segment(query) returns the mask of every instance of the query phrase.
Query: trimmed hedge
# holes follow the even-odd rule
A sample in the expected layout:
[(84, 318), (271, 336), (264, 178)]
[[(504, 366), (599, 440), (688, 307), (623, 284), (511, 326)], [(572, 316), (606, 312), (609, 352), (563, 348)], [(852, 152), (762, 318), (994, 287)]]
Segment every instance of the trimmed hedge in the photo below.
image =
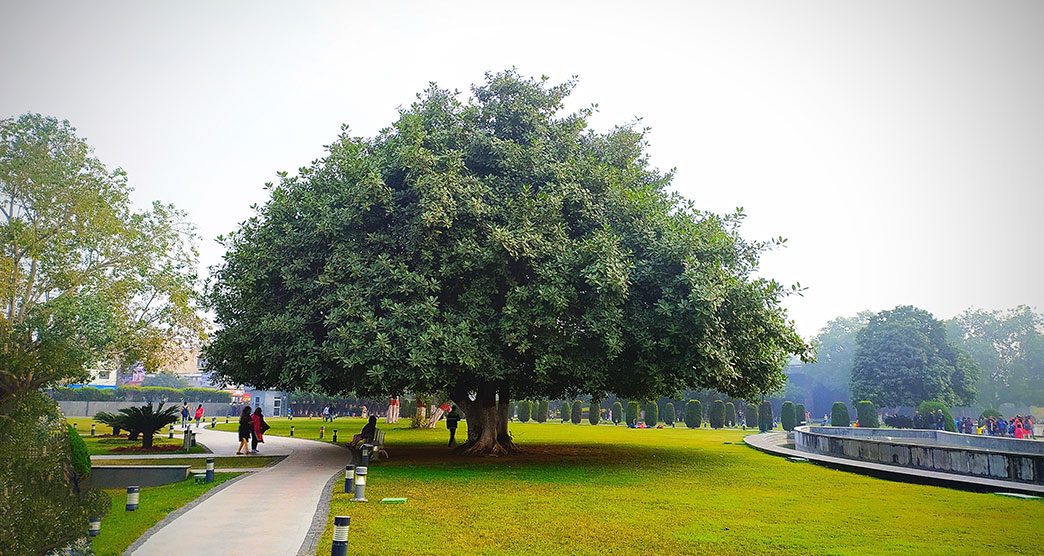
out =
[(831, 414), (831, 426), (846, 427), (850, 426), (851, 422), (849, 411), (846, 405), (842, 401), (838, 401), (833, 404)]
[(788, 432), (793, 430), (796, 424), (795, 409), (793, 402), (788, 400), (782, 404), (780, 418), (783, 429)]
[(863, 400), (856, 403), (857, 418), (860, 427), (879, 428), (880, 424), (876, 408), (872, 401)]
[(619, 424), (623, 419), (623, 406), (620, 401), (615, 401), (612, 407), (611, 416), (611, 420), (614, 425)]
[[(951, 432), (956, 432), (956, 427), (948, 406), (942, 402), (926, 400), (921, 402), (917, 409), (918, 414), (923, 419), (936, 410), (942, 411), (943, 419), (944, 430)], [(918, 425), (919, 428), (929, 428), (924, 425)]]
[(665, 406), (664, 413), (664, 420), (663, 418), (665, 424), (673, 427), (676, 420), (676, 410), (674, 404), (671, 402), (667, 402)]
[(50, 392), (50, 398), (59, 401), (148, 401), (157, 402), (161, 401), (174, 402), (185, 401), (195, 403), (203, 403), (214, 402), (227, 403), (231, 401), (230, 393), (221, 390), (193, 387), (185, 388), (120, 386), (115, 389), (101, 389), (93, 387), (73, 388), (57, 388)]
[(747, 404), (745, 408), (744, 415), (744, 422), (746, 427), (753, 428), (757, 425), (758, 421), (758, 409), (756, 405), (752, 404)]
[(644, 406), (644, 413), (645, 411), (644, 421), (647, 427), (655, 427), (658, 422), (658, 405), (654, 402), (647, 402)]
[(601, 417), (600, 414), (600, 404), (592, 400), (592, 401), (589, 407), (588, 416), (588, 420), (591, 425), (597, 425), (599, 422)]
[(568, 400), (564, 400), (562, 403), (560, 413), (561, 411), (561, 419), (563, 423), (569, 422), (571, 417), (572, 409), (571, 410), (572, 403)]
[(548, 400), (541, 400), (537, 402), (536, 401), (537, 407), (534, 417), (533, 416), (534, 420), (539, 423), (543, 423), (547, 421), (548, 415)]
[(699, 400), (692, 399), (687, 402), (685, 416), (685, 423), (688, 428), (698, 428), (701, 426), (702, 418), (702, 411), (701, 404)]
[(635, 401), (629, 401), (626, 407), (626, 421), (628, 426), (637, 425), (638, 418), (640, 411), (640, 405)]
[(519, 422), (526, 423), (531, 419), (532, 406), (532, 402), (526, 400), (522, 400), (518, 402), (517, 409)]
[(723, 427), (725, 416), (725, 406), (723, 401), (719, 399), (714, 401), (709, 412), (708, 419), (710, 426), (714, 429), (719, 429)]
[(771, 405), (769, 401), (762, 401), (758, 408), (758, 418), (759, 430), (763, 432), (771, 430), (773, 427), (773, 413)]
[(583, 404), (581, 400), (576, 400), (572, 403), (571, 422), (574, 424), (580, 424), (581, 420), (582, 420)]
[(725, 426), (730, 427), (735, 427), (738, 423), (737, 418), (737, 414), (736, 409), (734, 403), (730, 401), (725, 404)]
[(795, 426), (799, 426), (805, 424), (806, 414), (806, 410), (804, 404), (795, 404)]

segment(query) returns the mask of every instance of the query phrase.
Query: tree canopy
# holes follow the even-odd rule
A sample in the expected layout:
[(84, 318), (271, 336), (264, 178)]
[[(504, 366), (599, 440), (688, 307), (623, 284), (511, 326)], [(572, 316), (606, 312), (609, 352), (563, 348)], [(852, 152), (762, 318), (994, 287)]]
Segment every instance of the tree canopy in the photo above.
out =
[(970, 309), (946, 323), (948, 333), (979, 365), (981, 372), (977, 387), (979, 401), (994, 408), (1006, 402), (1044, 406), (1044, 318), (1025, 305), (1005, 311), (991, 311)]
[(294, 176), (281, 173), (267, 203), (223, 241), (227, 250), (210, 295), (219, 329), (206, 351), (209, 365), (228, 380), (263, 387), (294, 387), (371, 396), (411, 391), (446, 392), (467, 415), (469, 439), (464, 451), (494, 453), (512, 449), (505, 410), (512, 399), (614, 394), (631, 399), (647, 399), (688, 388), (712, 388), (736, 397), (753, 397), (782, 387), (788, 357), (808, 351), (779, 303), (789, 290), (776, 282), (754, 276), (762, 252), (782, 241), (758, 242), (741, 238), (742, 210), (726, 216), (704, 212), (671, 190), (673, 175), (649, 166), (646, 130), (622, 125), (602, 134), (587, 128), (591, 108), (565, 114), (562, 104), (575, 83), (554, 84), (508, 71), (487, 76), (466, 101), (457, 93), (432, 85), (386, 129), (374, 138), (352, 137), (346, 128), (328, 148), (328, 154)]
[(16, 392), (30, 391), (66, 380), (84, 377), (88, 366), (101, 362), (121, 367), (140, 360), (152, 367), (173, 356), (172, 343), (201, 341), (203, 322), (196, 312), (196, 254), (193, 246), (194, 230), (173, 206), (156, 203), (147, 211), (132, 210), (126, 176), (122, 169), (108, 170), (68, 122), (33, 114), (0, 120), (0, 348), (0, 401)]
[(915, 406), (926, 400), (935, 400), (951, 405), (970, 405), (975, 399), (975, 384), (978, 378), (978, 366), (965, 352), (954, 345), (947, 337), (945, 327), (928, 312), (911, 306), (902, 306), (895, 309), (877, 313), (857, 335), (857, 350), (854, 357), (852, 372), (852, 395), (857, 399), (869, 400), (882, 407)]

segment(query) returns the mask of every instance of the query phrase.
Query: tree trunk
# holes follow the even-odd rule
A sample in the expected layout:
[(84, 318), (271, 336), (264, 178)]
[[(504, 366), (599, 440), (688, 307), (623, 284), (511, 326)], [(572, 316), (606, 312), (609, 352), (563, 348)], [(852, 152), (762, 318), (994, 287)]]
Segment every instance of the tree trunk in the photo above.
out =
[(509, 399), (508, 394), (502, 390), (498, 401), (497, 396), (498, 391), (495, 387), (489, 385), (478, 388), (476, 399), (472, 402), (466, 393), (455, 393), (453, 400), (465, 415), (468, 433), (467, 441), (457, 448), (458, 452), (467, 455), (489, 455), (496, 456), (507, 455), (518, 451), (517, 446), (512, 442), (508, 429), (509, 415), (508, 417)]
[(142, 447), (145, 449), (149, 449), (153, 447), (153, 433), (148, 433), (142, 432)]

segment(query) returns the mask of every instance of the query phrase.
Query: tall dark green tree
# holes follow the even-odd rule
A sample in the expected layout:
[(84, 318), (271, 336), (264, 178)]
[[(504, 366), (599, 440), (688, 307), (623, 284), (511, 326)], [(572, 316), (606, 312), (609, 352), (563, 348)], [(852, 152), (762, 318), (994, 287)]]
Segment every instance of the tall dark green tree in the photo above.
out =
[(852, 395), (857, 399), (869, 400), (882, 407), (915, 406), (925, 400), (938, 400), (951, 405), (969, 405), (975, 400), (975, 384), (978, 378), (978, 365), (962, 350), (949, 341), (944, 326), (928, 312), (911, 306), (903, 306), (874, 315), (857, 336), (857, 347), (852, 370)]
[(373, 396), (406, 391), (444, 392), (466, 414), (468, 437), (464, 453), (494, 454), (512, 451), (506, 409), (511, 399), (586, 392), (600, 398), (610, 394), (647, 400), (688, 388), (715, 388), (731, 396), (749, 397), (781, 388), (787, 358), (809, 351), (780, 306), (790, 289), (754, 275), (761, 253), (780, 242), (748, 242), (738, 233), (743, 214), (718, 215), (701, 211), (674, 192), (673, 175), (649, 166), (645, 130), (624, 126), (600, 134), (587, 128), (591, 110), (568, 113), (562, 109), (574, 83), (553, 84), (507, 72), (489, 75), (467, 98), (432, 85), (379, 136), (368, 139), (343, 134), (330, 144), (328, 154), (295, 176), (283, 175), (257, 213), (223, 240), (228, 252), (215, 274), (211, 297), (219, 332), (205, 353), (211, 367), (228, 381)]
[[(816, 361), (801, 366), (801, 371), (807, 376), (810, 384), (810, 396), (813, 402), (812, 411), (818, 414), (826, 414), (834, 401), (841, 400), (847, 403), (850, 399), (851, 372), (856, 348), (856, 335), (862, 330), (873, 315), (871, 311), (863, 311), (852, 317), (837, 317), (828, 322), (812, 340), (816, 351)], [(805, 396), (790, 391), (789, 395), (800, 398)]]
[(611, 414), (611, 419), (614, 425), (619, 424), (623, 419), (623, 412), (624, 412), (622, 403), (619, 400), (613, 403)]
[(691, 399), (686, 403), (685, 420), (686, 426), (689, 428), (699, 428), (702, 420), (702, 408), (699, 400)]

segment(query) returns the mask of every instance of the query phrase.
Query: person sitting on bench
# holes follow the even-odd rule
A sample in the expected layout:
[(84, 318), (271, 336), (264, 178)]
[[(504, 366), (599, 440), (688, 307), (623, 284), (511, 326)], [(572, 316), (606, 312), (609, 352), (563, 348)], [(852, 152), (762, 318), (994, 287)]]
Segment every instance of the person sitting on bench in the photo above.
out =
[(361, 443), (372, 443), (374, 437), (376, 432), (377, 423), (377, 419), (375, 415), (371, 415), (367, 424), (363, 428), (359, 434), (354, 435), (352, 440), (349, 445), (350, 448), (356, 448)]

